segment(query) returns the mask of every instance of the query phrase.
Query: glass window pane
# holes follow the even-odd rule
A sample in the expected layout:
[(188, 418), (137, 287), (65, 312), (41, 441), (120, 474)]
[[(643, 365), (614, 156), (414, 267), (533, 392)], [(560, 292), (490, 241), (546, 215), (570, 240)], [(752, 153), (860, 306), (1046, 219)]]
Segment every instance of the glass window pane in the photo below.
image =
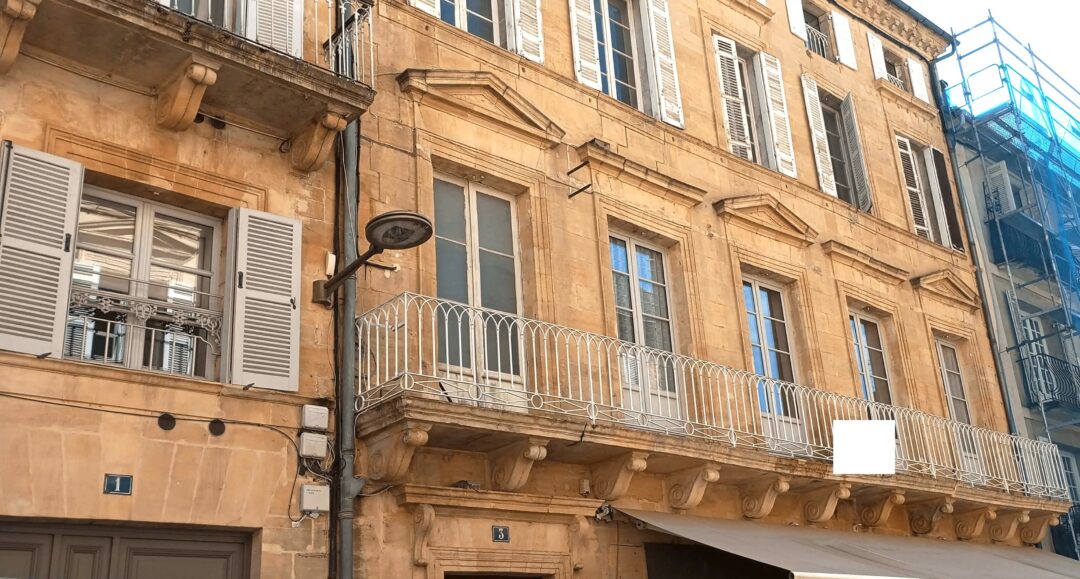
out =
[(617, 316), (618, 338), (628, 342), (635, 342), (635, 333), (633, 317), (631, 312), (623, 310), (617, 310)]
[(452, 25), (456, 25), (456, 9), (454, 0), (442, 0), (440, 4), (440, 16), (442, 20)]
[(757, 309), (755, 297), (752, 284), (744, 281), (743, 288), (743, 295), (745, 306), (748, 312), (756, 312)]
[(649, 317), (644, 317), (642, 321), (644, 337), (644, 345), (650, 347), (666, 351), (672, 352), (671, 331), (669, 322)]
[(465, 204), (464, 189), (458, 185), (436, 179), (434, 183), (435, 213), (435, 229), (438, 236), (464, 243), (466, 239), (465, 210)]
[(480, 17), (471, 13), (467, 14), (467, 31), (494, 44), (495, 39), (493, 23), (489, 20)]
[(72, 279), (74, 287), (80, 289), (112, 291), (125, 294), (129, 292), (129, 279), (131, 275), (131, 259), (118, 257), (80, 248), (75, 251), (75, 260)]
[(794, 382), (794, 375), (791, 357), (789, 354), (775, 351), (770, 351), (770, 362), (774, 364), (772, 373), (773, 377), (777, 378), (784, 381), (790, 382)]
[(954, 398), (966, 399), (961, 376), (958, 373), (948, 372), (947, 377), (949, 392)]
[(632, 308), (632, 302), (630, 280), (629, 276), (617, 272), (613, 274), (615, 299), (617, 307), (629, 309)]
[(481, 306), (487, 308), (510, 313), (517, 313), (516, 274), (513, 259), (487, 251), (481, 250), (479, 254)]
[(786, 331), (786, 324), (775, 320), (765, 320), (766, 344), (770, 347), (786, 352), (790, 351), (788, 339)]
[(870, 370), (875, 377), (884, 378), (887, 374), (883, 352), (878, 350), (870, 349), (868, 351), (870, 363)]
[(221, 304), (210, 304), (209, 300), (210, 278), (206, 276), (197, 275), (160, 266), (152, 265), (147, 290), (148, 298), (173, 304), (206, 308), (219, 308)]
[(868, 347), (880, 350), (884, 349), (881, 342), (880, 333), (877, 324), (866, 320), (862, 320), (864, 342)]
[(955, 349), (950, 346), (942, 345), (941, 350), (943, 363), (946, 369), (955, 372), (959, 372), (959, 368), (957, 356)]
[(781, 320), (785, 320), (782, 296), (780, 292), (773, 290), (762, 290), (767, 301), (766, 315)]
[(956, 421), (966, 424), (971, 424), (970, 414), (967, 405), (965, 401), (953, 398), (952, 403)]
[(153, 224), (152, 259), (194, 269), (210, 270), (212, 262), (212, 244), (213, 228), (164, 215), (155, 214)]
[(512, 234), (512, 224), (511, 203), (507, 200), (492, 196), (478, 193), (476, 197), (477, 224), (478, 230), (479, 246), (484, 249), (488, 249), (510, 255), (514, 255), (514, 242)]
[(469, 303), (468, 279), (466, 249), (465, 245), (444, 239), (436, 239), (436, 259), (437, 297), (464, 303)]
[(468, 11), (476, 13), (490, 20), (493, 19), (492, 0), (467, 0), (466, 5)]
[(627, 4), (624, 0), (608, 0), (608, 7), (609, 17), (612, 21), (617, 22), (625, 26), (629, 26), (629, 14)]
[(762, 345), (759, 322), (757, 315), (748, 311), (748, 324), (750, 335), (750, 343), (755, 346)]
[(629, 267), (626, 243), (622, 240), (615, 238), (610, 238), (611, 265), (614, 270), (625, 273), (629, 273)]
[(668, 311), (668, 306), (666, 296), (666, 289), (662, 286), (646, 281), (639, 281), (639, 287), (641, 298), (641, 309), (644, 314), (665, 318), (669, 318)]
[(91, 196), (84, 196), (81, 203), (78, 230), (78, 245), (92, 245), (100, 248), (132, 253), (135, 228), (136, 208)]
[(756, 346), (752, 346), (752, 354), (755, 374), (765, 375), (764, 355), (761, 347), (754, 345)]
[(636, 247), (638, 275), (641, 279), (652, 281), (660, 283), (665, 283), (663, 267), (663, 255), (659, 252), (641, 247)]
[(892, 404), (890, 391), (887, 380), (881, 379), (874, 379), (874, 387), (873, 400), (886, 404)]

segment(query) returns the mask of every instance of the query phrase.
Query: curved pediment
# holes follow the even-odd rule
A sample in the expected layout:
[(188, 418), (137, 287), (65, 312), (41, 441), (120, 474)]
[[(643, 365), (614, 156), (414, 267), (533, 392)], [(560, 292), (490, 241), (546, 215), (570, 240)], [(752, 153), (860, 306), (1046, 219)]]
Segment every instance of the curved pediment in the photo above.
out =
[(429, 96), (436, 104), (466, 112), (498, 125), (552, 143), (559, 143), (566, 132), (540, 110), (492, 72), (486, 71), (422, 69), (408, 69), (397, 76), (398, 85), (404, 93), (426, 100)]
[(726, 198), (716, 202), (714, 208), (718, 215), (729, 221), (733, 219), (752, 229), (763, 229), (774, 233), (781, 239), (800, 245), (810, 245), (817, 237), (817, 232), (793, 211), (773, 196), (764, 194)]

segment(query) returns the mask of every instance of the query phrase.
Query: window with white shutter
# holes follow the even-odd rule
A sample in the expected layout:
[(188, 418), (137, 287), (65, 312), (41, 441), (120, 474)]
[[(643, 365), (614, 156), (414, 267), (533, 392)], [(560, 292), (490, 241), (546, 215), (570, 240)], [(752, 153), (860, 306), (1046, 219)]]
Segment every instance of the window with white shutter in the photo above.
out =
[(925, 64), (914, 58), (909, 57), (907, 61), (908, 77), (911, 83), (911, 92), (917, 98), (927, 103), (931, 103), (927, 79), (927, 70)]
[(440, 4), (441, 0), (410, 0), (411, 5), (433, 16), (440, 16)]
[(853, 69), (857, 69), (857, 60), (851, 28), (850, 21), (846, 16), (836, 11), (831, 11), (831, 21), (836, 57), (839, 62)]
[(760, 52), (757, 56), (762, 78), (763, 104), (763, 111), (769, 130), (765, 132), (774, 164), (778, 171), (791, 177), (797, 176), (792, 138), (780, 61), (771, 54)]
[(714, 34), (714, 44), (717, 60), (717, 67), (723, 104), (724, 120), (730, 152), (739, 157), (756, 163), (759, 159), (756, 147), (753, 108), (750, 86), (748, 82), (746, 60), (740, 57), (736, 43), (729, 39)]
[(0, 152), (0, 349), (59, 358), (62, 350), (79, 202), (82, 190), (83, 168), (76, 162), (25, 148), (5, 141)]
[(235, 209), (230, 212), (230, 229), (232, 244), (228, 282), (228, 299), (230, 350), (227, 360), (227, 375), (230, 383), (286, 391), (298, 391), (299, 324), (301, 224), (298, 220), (247, 209)]
[(928, 213), (923, 176), (920, 170), (920, 157), (916, 152), (908, 138), (897, 136), (897, 144), (904, 184), (907, 193), (912, 216), (913, 224), (916, 234), (929, 240), (934, 238)]
[(505, 9), (503, 5), (504, 0), (438, 0), (437, 13), (431, 12), (428, 1), (413, 2), (417, 7), (438, 17), (445, 22), (499, 46), (506, 46), (504, 39), (506, 35), (502, 29), (501, 11)]
[(512, 49), (526, 58), (535, 62), (544, 63), (544, 50), (541, 0), (510, 0), (511, 8), (511, 16), (508, 23), (511, 30)]
[(665, 122), (683, 128), (683, 115), (679, 82), (676, 65), (672, 24), (668, 8), (668, 0), (642, 0), (647, 6), (647, 19), (652, 61), (651, 73), (654, 113), (656, 117)]
[(816, 81), (808, 75), (803, 74), (801, 78), (805, 102), (811, 134), (815, 160), (821, 190), (829, 195), (837, 196), (837, 188), (824, 117)]
[(855, 193), (854, 204), (861, 210), (869, 212), (872, 208), (873, 203), (870, 182), (870, 177), (866, 167), (859, 126), (854, 103), (854, 96), (849, 94), (841, 103), (841, 115), (843, 138), (848, 156), (853, 188)]
[(303, 56), (303, 0), (247, 0), (247, 18), (246, 35), (253, 41), (299, 58)]
[(572, 47), (575, 63), (575, 71), (578, 82), (597, 90), (601, 90), (601, 69), (599, 51), (597, 40), (597, 28), (592, 0), (569, 0), (570, 11)]
[(806, 24), (804, 16), (804, 9), (803, 0), (786, 0), (786, 6), (789, 23), (789, 27), (791, 32), (803, 40), (807, 40), (807, 35)]
[(871, 32), (867, 32), (867, 38), (873, 72), (876, 79), (886, 79), (888, 75), (883, 44), (879, 38)]

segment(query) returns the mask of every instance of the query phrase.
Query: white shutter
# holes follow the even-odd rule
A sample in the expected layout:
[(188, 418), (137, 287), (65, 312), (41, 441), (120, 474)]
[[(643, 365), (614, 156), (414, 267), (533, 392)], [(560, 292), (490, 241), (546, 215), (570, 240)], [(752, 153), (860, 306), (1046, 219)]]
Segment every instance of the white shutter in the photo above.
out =
[(916, 234), (927, 239), (932, 239), (929, 222), (926, 213), (924, 193), (922, 189), (917, 163), (914, 152), (908, 139), (898, 136), (897, 145), (900, 157), (905, 188), (907, 192)]
[(908, 57), (907, 64), (912, 93), (915, 97), (927, 103), (931, 103), (928, 90), (926, 66), (917, 59)]
[(717, 60), (717, 66), (724, 107), (723, 107), (725, 127), (727, 131), (730, 153), (747, 160), (753, 160), (752, 145), (750, 141), (750, 129), (744, 91), (744, 84), (738, 64), (737, 47), (734, 41), (714, 34), (714, 43)]
[(929, 195), (927, 202), (932, 204), (937, 231), (937, 242), (948, 246), (951, 242), (948, 225), (946, 220), (944, 207), (943, 194), (933, 155), (934, 151), (931, 147), (926, 147), (921, 151), (923, 156), (925, 170), (927, 174), (926, 179), (929, 185)]
[(873, 202), (871, 193), (870, 180), (865, 161), (865, 156), (861, 143), (861, 137), (854, 102), (854, 97), (850, 94), (842, 101), (841, 110), (843, 137), (848, 150), (857, 208), (868, 212), (872, 207)]
[(986, 180), (990, 196), (990, 198), (998, 202), (999, 209), (990, 209), (1001, 215), (1016, 210), (1015, 200), (1012, 191), (1011, 180), (1006, 163), (1002, 161), (989, 166), (986, 175)]
[(803, 0), (786, 0), (786, 5), (788, 16), (789, 24), (791, 32), (803, 40), (807, 40), (806, 24), (803, 12)]
[(780, 172), (791, 177), (797, 177), (793, 146), (780, 61), (773, 55), (762, 52), (758, 54), (758, 65), (762, 75), (763, 107), (769, 129), (766, 136), (769, 137), (775, 167)]
[(871, 32), (867, 32), (868, 45), (875, 79), (884, 79), (888, 77), (883, 45), (880, 39)]
[(511, 8), (512, 12), (510, 25), (512, 30), (513, 48), (517, 53), (534, 62), (543, 63), (544, 57), (541, 0), (511, 0)]
[(246, 19), (246, 36), (258, 43), (300, 58), (303, 54), (303, 0), (247, 0), (248, 11)]
[(0, 349), (61, 358), (65, 333), (75, 238), (83, 179), (83, 167), (75, 162), (4, 142), (0, 157)]
[(439, 16), (439, 4), (440, 0), (410, 0), (411, 5), (427, 13), (437, 17)]
[(816, 81), (808, 75), (803, 74), (801, 78), (804, 97), (811, 133), (815, 162), (819, 178), (819, 184), (822, 191), (835, 197), (837, 192), (827, 134)]
[(676, 66), (672, 25), (669, 13), (667, 0), (646, 0), (648, 7), (648, 17), (652, 65), (653, 98), (656, 116), (665, 122), (683, 128), (683, 115), (680, 90)]
[(227, 374), (231, 383), (278, 390), (298, 391), (298, 380), (301, 223), (294, 219), (247, 209), (234, 209), (230, 214), (230, 240), (233, 249), (230, 261), (228, 311), (230, 316), (228, 365)]
[(578, 82), (597, 90), (602, 89), (597, 41), (592, 0), (569, 0), (570, 7), (572, 46), (575, 62), (575, 71)]
[(831, 18), (833, 36), (836, 46), (837, 61), (853, 69), (857, 69), (857, 65), (856, 54), (849, 19), (844, 15), (836, 11), (832, 11)]

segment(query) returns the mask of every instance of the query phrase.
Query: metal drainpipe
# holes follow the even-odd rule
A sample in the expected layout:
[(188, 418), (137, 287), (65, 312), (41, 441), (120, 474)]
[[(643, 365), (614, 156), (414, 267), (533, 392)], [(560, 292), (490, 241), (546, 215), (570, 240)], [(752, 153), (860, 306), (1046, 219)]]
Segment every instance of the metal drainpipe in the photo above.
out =
[(945, 111), (947, 103), (941, 87), (937, 67), (938, 63), (955, 55), (958, 41), (952, 36), (949, 51), (930, 61), (930, 73), (934, 97), (939, 109), (941, 121), (952, 150), (949, 155), (957, 186), (958, 197), (960, 201), (962, 217), (968, 234), (970, 255), (976, 271), (976, 279), (979, 292), (986, 299), (982, 299), (982, 312), (987, 325), (988, 335), (993, 352), (994, 364), (1006, 412), (1007, 422), (1010, 434), (1019, 434), (1014, 417), (1012, 404), (1007, 387), (1004, 365), (992, 321), (993, 317), (991, 310), (991, 295), (987, 290), (992, 285), (987, 279), (979, 257), (977, 241), (978, 237), (973, 215), (970, 213), (967, 196), (961, 188), (960, 173), (961, 169), (957, 160), (955, 138), (947, 131), (948, 121)]

